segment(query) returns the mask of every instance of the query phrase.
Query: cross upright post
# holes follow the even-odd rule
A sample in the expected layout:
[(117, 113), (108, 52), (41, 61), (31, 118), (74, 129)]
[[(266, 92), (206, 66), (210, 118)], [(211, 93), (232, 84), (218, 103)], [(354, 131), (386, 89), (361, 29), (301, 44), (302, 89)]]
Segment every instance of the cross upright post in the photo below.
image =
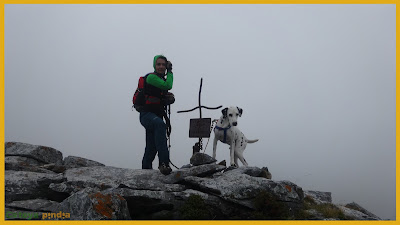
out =
[(196, 119), (191, 119), (190, 122), (189, 137), (192, 138), (199, 138), (199, 140), (193, 147), (193, 154), (202, 150), (202, 138), (205, 137), (210, 137), (210, 132), (211, 118), (202, 118), (202, 108), (204, 108), (212, 110), (218, 109), (222, 107), (222, 105), (217, 107), (212, 107), (202, 106), (201, 103), (201, 95), (203, 78), (201, 78), (200, 85), (198, 100), (198, 106), (192, 109), (188, 110), (178, 111), (178, 113), (189, 112), (194, 110), (198, 108), (200, 113), (200, 118)]

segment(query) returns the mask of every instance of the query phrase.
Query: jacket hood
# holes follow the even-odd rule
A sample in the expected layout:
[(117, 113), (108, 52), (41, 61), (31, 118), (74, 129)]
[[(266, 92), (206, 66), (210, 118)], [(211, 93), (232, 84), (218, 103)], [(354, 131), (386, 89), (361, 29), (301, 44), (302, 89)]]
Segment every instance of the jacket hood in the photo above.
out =
[(156, 72), (156, 63), (157, 59), (161, 57), (166, 57), (162, 55), (156, 55), (153, 60), (153, 64), (154, 72)]

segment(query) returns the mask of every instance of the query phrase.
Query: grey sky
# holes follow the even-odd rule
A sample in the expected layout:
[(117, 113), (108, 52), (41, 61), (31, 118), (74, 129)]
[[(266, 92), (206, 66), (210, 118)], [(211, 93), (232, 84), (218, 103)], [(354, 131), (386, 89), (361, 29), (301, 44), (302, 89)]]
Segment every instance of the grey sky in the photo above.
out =
[[(111, 166), (139, 169), (144, 151), (144, 128), (140, 125), (137, 111), (131, 111), (131, 97), (137, 85), (138, 77), (152, 71), (152, 60), (155, 54), (165, 54), (174, 65), (174, 92), (177, 101), (172, 107), (171, 159), (176, 166), (188, 165), (193, 145), (197, 140), (188, 138), (189, 119), (199, 117), (198, 111), (182, 114), (175, 112), (196, 107), (200, 78), (203, 77), (202, 104), (209, 106), (240, 106), (244, 111), (238, 126), (249, 139), (259, 138), (259, 142), (248, 145), (244, 155), (250, 166), (268, 166), (275, 180), (289, 180), (308, 190), (331, 191), (335, 203), (356, 202), (384, 219), (395, 219), (396, 206), (395, 197), (396, 162), (395, 135), (395, 46), (396, 40), (395, 5), (5, 5), (5, 140), (50, 146), (62, 151), (64, 156), (73, 155), (89, 158)], [(220, 143), (217, 152), (217, 160), (229, 160), (228, 146)], [(203, 117), (220, 118), (220, 110), (203, 110)], [(212, 154), (212, 138), (205, 153)]]

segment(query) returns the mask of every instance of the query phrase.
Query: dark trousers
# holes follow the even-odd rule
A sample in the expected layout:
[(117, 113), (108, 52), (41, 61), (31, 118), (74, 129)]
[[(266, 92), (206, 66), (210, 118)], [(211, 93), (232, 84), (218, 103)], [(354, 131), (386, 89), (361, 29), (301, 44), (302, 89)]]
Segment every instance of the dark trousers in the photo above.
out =
[(163, 120), (155, 114), (151, 112), (140, 112), (140, 122), (146, 130), (146, 144), (145, 151), (142, 162), (142, 169), (152, 169), (152, 163), (154, 160), (157, 153), (158, 153), (159, 163), (164, 163), (169, 166), (169, 153), (167, 145), (166, 130), (167, 127)]

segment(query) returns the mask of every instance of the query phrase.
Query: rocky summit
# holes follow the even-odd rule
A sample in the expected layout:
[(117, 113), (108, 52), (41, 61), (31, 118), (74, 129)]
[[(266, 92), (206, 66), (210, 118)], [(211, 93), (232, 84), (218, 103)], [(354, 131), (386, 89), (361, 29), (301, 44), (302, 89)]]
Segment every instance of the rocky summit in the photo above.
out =
[(190, 159), (190, 163), (166, 176), (162, 175), (158, 170), (146, 170), (111, 167), (95, 161), (75, 156), (63, 157), (62, 153), (54, 148), (15, 142), (5, 142), (5, 220), (172, 220), (379, 220), (381, 219), (354, 202), (344, 205), (333, 204), (330, 192), (306, 190), (289, 181), (275, 181), (267, 167), (260, 168), (254, 167), (227, 168), (223, 163), (217, 163), (212, 157), (198, 152)]

